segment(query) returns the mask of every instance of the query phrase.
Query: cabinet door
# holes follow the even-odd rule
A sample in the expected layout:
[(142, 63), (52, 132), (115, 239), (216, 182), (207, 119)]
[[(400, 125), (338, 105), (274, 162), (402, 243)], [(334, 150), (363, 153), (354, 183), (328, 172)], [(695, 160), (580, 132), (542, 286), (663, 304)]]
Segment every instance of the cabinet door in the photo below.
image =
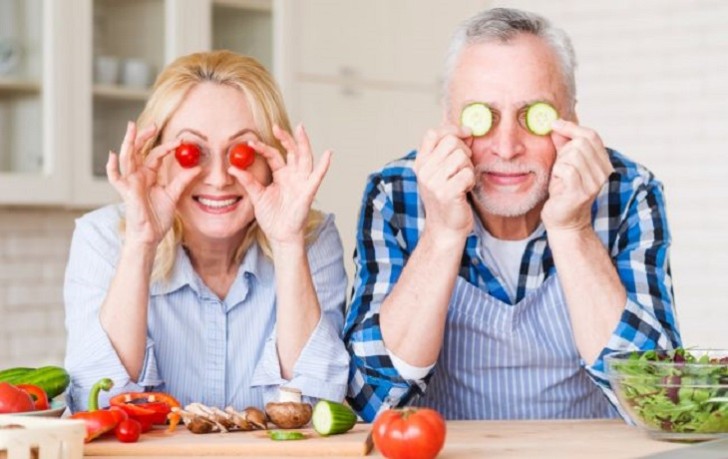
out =
[(272, 9), (270, 0), (79, 0), (84, 6), (78, 10), (79, 31), (72, 37), (79, 52), (77, 76), (78, 124), (76, 131), (81, 144), (74, 152), (76, 159), (73, 182), (73, 205), (86, 207), (99, 205), (118, 200), (116, 193), (108, 183), (105, 171), (109, 150), (118, 151), (128, 121), (137, 119), (143, 109), (155, 77), (164, 66), (180, 56), (217, 47), (224, 47), (258, 56), (263, 61), (272, 62)]
[(69, 120), (64, 111), (71, 101), (68, 89), (71, 82), (64, 58), (70, 54), (59, 38), (69, 32), (73, 15), (55, 1), (31, 0), (0, 0), (0, 204), (52, 204), (64, 202), (69, 197), (70, 184), (66, 179), (70, 167), (67, 154), (70, 141), (68, 128)]
[(213, 1), (211, 23), (212, 49), (226, 49), (256, 58), (270, 71), (274, 72), (273, 45), (273, 4), (271, 0), (217, 0)]
[(165, 65), (168, 6), (166, 0), (134, 0), (122, 2), (114, 0), (79, 0), (76, 12), (78, 28), (68, 39), (76, 52), (74, 112), (75, 132), (78, 142), (73, 150), (74, 168), (72, 177), (73, 191), (70, 205), (86, 207), (96, 206), (119, 200), (116, 193), (108, 182), (105, 171), (109, 150), (118, 151), (128, 121), (135, 121), (143, 108), (156, 74)]
[(429, 85), (435, 82), (441, 72), (442, 64), (451, 34), (457, 24), (485, 6), (485, 0), (459, 0), (455, 2), (411, 0), (371, 0), (367, 1), (347, 0), (308, 0), (304, 1), (290, 1), (289, 6), (292, 10), (292, 26), (298, 51), (293, 57), (296, 76), (322, 75), (330, 77), (352, 77), (358, 79)]
[(367, 176), (390, 161), (401, 157), (418, 147), (426, 129), (438, 126), (442, 117), (438, 99), (436, 93), (413, 91), (393, 91), (377, 89), (360, 89), (356, 91), (342, 91), (341, 86), (311, 83), (297, 83), (295, 87), (295, 104), (298, 109), (291, 122), (303, 121), (311, 138), (315, 153), (318, 157), (325, 149), (332, 149), (334, 153), (332, 163), (317, 197), (315, 206), (325, 211), (334, 213), (344, 245), (347, 270), (353, 275), (351, 256), (354, 248), (356, 227), (361, 200)]

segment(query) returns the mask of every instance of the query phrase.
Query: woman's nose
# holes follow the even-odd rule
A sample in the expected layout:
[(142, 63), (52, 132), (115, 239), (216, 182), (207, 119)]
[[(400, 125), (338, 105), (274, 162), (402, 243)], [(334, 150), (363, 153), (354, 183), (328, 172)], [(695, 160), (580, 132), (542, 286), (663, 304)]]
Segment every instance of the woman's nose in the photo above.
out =
[(228, 173), (229, 162), (228, 162), (226, 154), (213, 154), (206, 165), (204, 166), (205, 182), (207, 184), (219, 188), (220, 188), (234, 184), (234, 177)]

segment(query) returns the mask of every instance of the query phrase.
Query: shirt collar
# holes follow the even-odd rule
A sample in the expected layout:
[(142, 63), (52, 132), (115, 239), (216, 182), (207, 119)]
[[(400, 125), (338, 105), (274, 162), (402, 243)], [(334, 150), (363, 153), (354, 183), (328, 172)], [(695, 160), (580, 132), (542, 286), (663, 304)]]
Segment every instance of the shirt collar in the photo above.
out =
[[(154, 282), (150, 287), (150, 296), (169, 294), (186, 286), (190, 286), (198, 295), (203, 291), (202, 281), (196, 273), (191, 263), (189, 256), (181, 243), (177, 248), (175, 262), (171, 274), (168, 279)], [(242, 280), (247, 277), (252, 277), (258, 279), (270, 278), (273, 274), (273, 269), (272, 264), (262, 251), (259, 245), (255, 243), (246, 251), (237, 274), (237, 280)]]

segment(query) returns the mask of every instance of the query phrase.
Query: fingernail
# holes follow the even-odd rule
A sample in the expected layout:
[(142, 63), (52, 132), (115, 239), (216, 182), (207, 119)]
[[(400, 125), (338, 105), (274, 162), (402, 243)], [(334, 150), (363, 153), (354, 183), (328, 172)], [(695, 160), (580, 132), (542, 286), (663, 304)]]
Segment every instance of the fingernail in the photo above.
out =
[(557, 119), (552, 122), (552, 127), (557, 128), (563, 127), (564, 122), (560, 119)]

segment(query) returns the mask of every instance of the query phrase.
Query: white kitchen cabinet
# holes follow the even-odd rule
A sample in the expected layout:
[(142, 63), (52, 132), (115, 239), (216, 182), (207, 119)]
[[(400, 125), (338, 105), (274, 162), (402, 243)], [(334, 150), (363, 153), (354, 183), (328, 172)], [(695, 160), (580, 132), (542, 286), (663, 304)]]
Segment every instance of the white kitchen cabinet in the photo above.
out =
[(328, 148), (334, 149), (333, 163), (317, 196), (317, 205), (323, 210), (335, 213), (344, 246), (347, 271), (353, 275), (351, 255), (355, 246), (356, 225), (366, 178), (371, 172), (417, 148), (426, 129), (440, 125), (442, 121), (441, 99), (444, 58), (455, 25), (488, 6), (485, 0), (460, 0), (454, 3), (431, 0), (374, 0), (363, 2), (352, 0), (286, 0), (280, 28), (283, 32), (283, 86), (293, 122), (303, 121), (307, 127), (317, 154)]
[[(107, 182), (105, 168), (109, 150), (118, 151), (128, 120), (135, 120), (143, 108), (154, 78), (164, 65), (185, 54), (212, 49), (226, 48), (256, 56), (263, 62), (272, 62), (272, 26), (273, 7), (271, 0), (130, 0), (122, 2), (115, 0), (85, 0), (87, 4), (84, 32), (79, 39), (86, 52), (79, 64), (84, 68), (79, 76), (79, 110), (85, 121), (78, 123), (78, 135), (84, 142), (78, 155), (78, 162), (72, 188), (71, 205), (85, 207), (99, 205), (117, 199), (114, 191)], [(117, 82), (104, 81), (99, 66), (109, 59), (120, 62)]]
[(41, 202), (49, 204), (61, 203), (69, 194), (71, 181), (67, 179), (70, 171), (69, 138), (70, 121), (65, 114), (71, 100), (67, 89), (70, 83), (70, 70), (63, 60), (69, 53), (68, 48), (56, 38), (71, 31), (72, 13), (55, 2), (48, 0), (0, 0), (0, 203), (23, 204)]
[(176, 57), (193, 52), (222, 47), (253, 55), (269, 66), (273, 64), (273, 0), (0, 0), (0, 204), (19, 205), (61, 205), (71, 207), (93, 207), (118, 199), (105, 178), (105, 166), (109, 150), (118, 150), (128, 120), (135, 120), (143, 108), (156, 74)]
[(332, 163), (318, 194), (315, 206), (327, 212), (334, 213), (345, 250), (345, 261), (348, 272), (352, 272), (351, 254), (354, 247), (356, 226), (360, 204), (367, 176), (388, 162), (400, 157), (417, 148), (426, 129), (438, 125), (441, 119), (441, 111), (437, 95), (428, 91), (409, 91), (369, 88), (360, 88), (354, 93), (343, 91), (336, 85), (312, 83), (298, 83), (294, 100), (299, 110), (295, 122), (303, 120), (311, 139), (315, 153), (318, 157), (325, 149), (332, 149), (334, 153)]
[(294, 65), (298, 76), (310, 76), (334, 78), (342, 77), (361, 80), (430, 86), (436, 81), (451, 34), (456, 24), (485, 6), (485, 0), (459, 0), (455, 2), (428, 0), (371, 0), (363, 2), (356, 0), (307, 0), (290, 2), (293, 19), (292, 25), (298, 47)]

